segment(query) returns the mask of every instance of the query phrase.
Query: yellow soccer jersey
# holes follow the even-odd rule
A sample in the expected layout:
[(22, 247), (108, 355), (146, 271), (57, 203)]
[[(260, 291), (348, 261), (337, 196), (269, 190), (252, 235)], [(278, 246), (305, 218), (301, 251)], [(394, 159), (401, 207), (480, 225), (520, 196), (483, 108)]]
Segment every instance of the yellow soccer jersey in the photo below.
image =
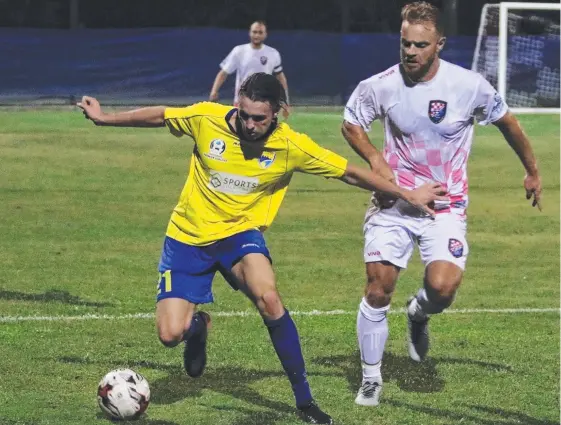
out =
[(188, 176), (177, 205), (174, 209), (167, 230), (167, 236), (190, 245), (206, 245), (235, 234), (252, 229), (264, 230), (268, 228), (277, 214), (294, 171), (320, 175), (329, 178), (338, 178), (344, 174), (348, 160), (319, 146), (308, 136), (294, 131), (285, 123), (280, 123), (264, 143), (241, 141), (228, 121), (236, 110), (231, 107), (208, 102), (204, 102), (181, 108), (165, 108), (165, 121), (172, 134), (179, 136), (186, 135), (192, 138), (195, 143)]

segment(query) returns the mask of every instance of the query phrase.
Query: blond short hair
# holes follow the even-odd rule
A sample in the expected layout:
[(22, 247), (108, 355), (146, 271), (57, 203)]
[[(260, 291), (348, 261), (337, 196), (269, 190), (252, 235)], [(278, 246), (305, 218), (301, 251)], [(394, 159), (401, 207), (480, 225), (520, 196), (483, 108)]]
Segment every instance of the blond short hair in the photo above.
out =
[(440, 34), (444, 34), (444, 26), (442, 20), (442, 16), (439, 9), (435, 6), (425, 1), (418, 1), (406, 5), (402, 8), (401, 15), (402, 21), (406, 21), (415, 24), (428, 22), (432, 23)]

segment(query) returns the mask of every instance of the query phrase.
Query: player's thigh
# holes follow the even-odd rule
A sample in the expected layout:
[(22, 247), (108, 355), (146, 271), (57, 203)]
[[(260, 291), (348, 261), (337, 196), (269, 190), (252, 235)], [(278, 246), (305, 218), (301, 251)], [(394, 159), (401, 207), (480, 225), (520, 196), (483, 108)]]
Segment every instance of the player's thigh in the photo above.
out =
[(173, 344), (181, 339), (185, 331), (189, 328), (193, 314), (196, 310), (196, 304), (190, 302), (184, 299), (178, 298), (166, 298), (158, 302), (156, 308), (156, 321), (159, 338), (166, 344)]
[(207, 253), (208, 248), (188, 245), (170, 238), (166, 237), (158, 269), (160, 274), (157, 286), (157, 323), (161, 338), (181, 335), (189, 326), (196, 305), (212, 302), (212, 282), (216, 271), (215, 260)]
[(364, 232), (364, 259), (365, 263), (389, 263), (400, 269), (406, 268), (409, 260), (413, 254), (415, 243), (415, 238), (411, 231), (406, 227), (406, 223), (402, 224), (389, 223), (370, 225), (366, 224)]
[[(467, 227), (465, 220), (452, 214), (437, 215), (436, 219), (427, 224), (423, 230), (419, 238), (419, 247), (422, 260), (426, 268), (435, 261), (452, 263), (461, 271), (465, 270), (467, 258), (469, 251), (466, 235)], [(436, 269), (443, 267), (448, 268), (447, 266), (434, 265), (433, 268)]]

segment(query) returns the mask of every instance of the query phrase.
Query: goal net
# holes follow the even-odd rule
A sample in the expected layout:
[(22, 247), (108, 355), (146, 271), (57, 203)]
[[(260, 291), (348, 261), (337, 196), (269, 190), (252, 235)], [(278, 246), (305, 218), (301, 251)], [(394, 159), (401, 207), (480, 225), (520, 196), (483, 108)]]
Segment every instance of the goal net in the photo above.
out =
[(499, 4), (486, 4), (482, 10), (480, 26), (471, 70), (481, 73), (496, 88), (514, 112), (549, 112), (558, 113), (560, 106), (560, 5), (553, 3), (514, 3), (507, 2)]

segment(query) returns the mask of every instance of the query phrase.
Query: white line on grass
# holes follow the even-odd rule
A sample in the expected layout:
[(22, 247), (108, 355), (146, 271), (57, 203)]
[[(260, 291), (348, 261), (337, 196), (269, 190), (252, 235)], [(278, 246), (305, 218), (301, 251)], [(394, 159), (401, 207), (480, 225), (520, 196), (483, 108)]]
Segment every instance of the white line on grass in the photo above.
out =
[[(111, 321), (118, 320), (143, 319), (154, 319), (154, 313), (138, 313), (134, 314), (111, 315), (99, 314), (87, 314), (75, 316), (0, 316), (0, 323), (15, 323), (32, 321), (47, 322), (79, 321), (96, 320), (107, 320)], [(560, 308), (505, 308), (503, 309), (457, 309), (445, 310), (445, 314), (525, 314), (560, 313)], [(291, 311), (290, 314), (294, 316), (328, 316), (355, 315), (357, 311), (335, 310), (313, 310), (309, 311)], [(229, 312), (211, 312), (212, 316), (223, 317), (253, 317), (258, 315), (253, 311), (231, 311)], [(397, 314), (404, 313), (404, 309), (389, 310), (389, 314)]]

